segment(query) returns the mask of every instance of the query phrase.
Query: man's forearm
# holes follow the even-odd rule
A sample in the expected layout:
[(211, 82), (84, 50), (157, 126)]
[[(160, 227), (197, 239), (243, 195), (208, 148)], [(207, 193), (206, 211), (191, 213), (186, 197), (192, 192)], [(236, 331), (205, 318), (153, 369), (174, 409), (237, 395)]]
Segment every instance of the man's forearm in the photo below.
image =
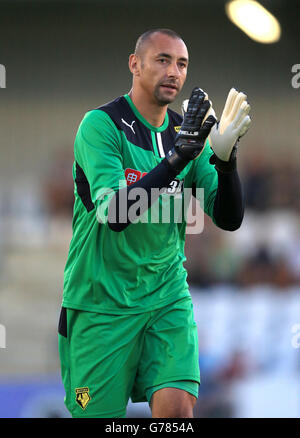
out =
[(217, 169), (218, 175), (218, 187), (214, 203), (213, 216), (218, 227), (228, 231), (235, 231), (240, 227), (244, 216), (244, 200), (242, 188), (236, 165), (233, 169), (227, 172), (221, 171)]

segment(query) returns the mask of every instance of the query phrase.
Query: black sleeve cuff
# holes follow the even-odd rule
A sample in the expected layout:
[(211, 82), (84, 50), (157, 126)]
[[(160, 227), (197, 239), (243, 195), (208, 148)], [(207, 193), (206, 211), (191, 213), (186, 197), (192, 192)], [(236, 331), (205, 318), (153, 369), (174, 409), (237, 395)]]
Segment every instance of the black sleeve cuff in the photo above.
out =
[(243, 192), (237, 169), (234, 169), (230, 171), (218, 171), (218, 187), (214, 205), (214, 209), (213, 213), (216, 225), (224, 230), (230, 231), (234, 231), (238, 229), (243, 221), (244, 213), (244, 201)]
[(222, 173), (232, 173), (237, 168), (236, 157), (233, 158), (227, 162), (228, 161), (223, 161), (218, 158), (214, 153), (210, 158), (209, 160), (210, 164), (216, 165), (215, 166), (216, 170)]

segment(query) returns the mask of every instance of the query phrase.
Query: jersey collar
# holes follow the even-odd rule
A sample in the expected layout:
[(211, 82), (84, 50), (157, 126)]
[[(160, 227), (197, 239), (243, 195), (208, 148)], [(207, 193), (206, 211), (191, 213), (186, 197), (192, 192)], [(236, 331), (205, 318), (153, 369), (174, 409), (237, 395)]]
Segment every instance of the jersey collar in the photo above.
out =
[(161, 132), (165, 130), (168, 126), (169, 122), (169, 118), (168, 113), (167, 111), (166, 114), (164, 122), (160, 127), (155, 127), (148, 122), (139, 112), (128, 94), (125, 94), (124, 97), (128, 103), (137, 118), (148, 128), (152, 131), (157, 132)]

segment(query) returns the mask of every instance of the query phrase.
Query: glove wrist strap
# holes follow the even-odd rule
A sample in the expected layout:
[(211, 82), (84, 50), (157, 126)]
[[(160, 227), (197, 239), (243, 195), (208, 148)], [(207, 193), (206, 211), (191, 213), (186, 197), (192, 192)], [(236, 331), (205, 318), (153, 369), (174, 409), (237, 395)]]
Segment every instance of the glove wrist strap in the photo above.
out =
[(236, 169), (237, 165), (236, 161), (236, 157), (235, 157), (228, 161), (224, 161), (219, 159), (214, 153), (210, 158), (209, 163), (215, 165), (216, 170), (222, 173), (230, 173), (234, 171)]
[(185, 159), (173, 148), (167, 153), (165, 158), (172, 170), (176, 172), (177, 176), (185, 167), (189, 162), (190, 160)]

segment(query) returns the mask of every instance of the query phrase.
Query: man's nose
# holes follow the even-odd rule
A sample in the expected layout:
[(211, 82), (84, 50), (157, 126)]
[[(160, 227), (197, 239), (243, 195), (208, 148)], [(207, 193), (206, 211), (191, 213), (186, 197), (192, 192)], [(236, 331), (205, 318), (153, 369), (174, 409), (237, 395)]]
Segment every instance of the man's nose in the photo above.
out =
[(178, 78), (180, 75), (180, 71), (176, 62), (172, 63), (170, 63), (168, 70), (168, 76), (170, 77), (174, 77)]

